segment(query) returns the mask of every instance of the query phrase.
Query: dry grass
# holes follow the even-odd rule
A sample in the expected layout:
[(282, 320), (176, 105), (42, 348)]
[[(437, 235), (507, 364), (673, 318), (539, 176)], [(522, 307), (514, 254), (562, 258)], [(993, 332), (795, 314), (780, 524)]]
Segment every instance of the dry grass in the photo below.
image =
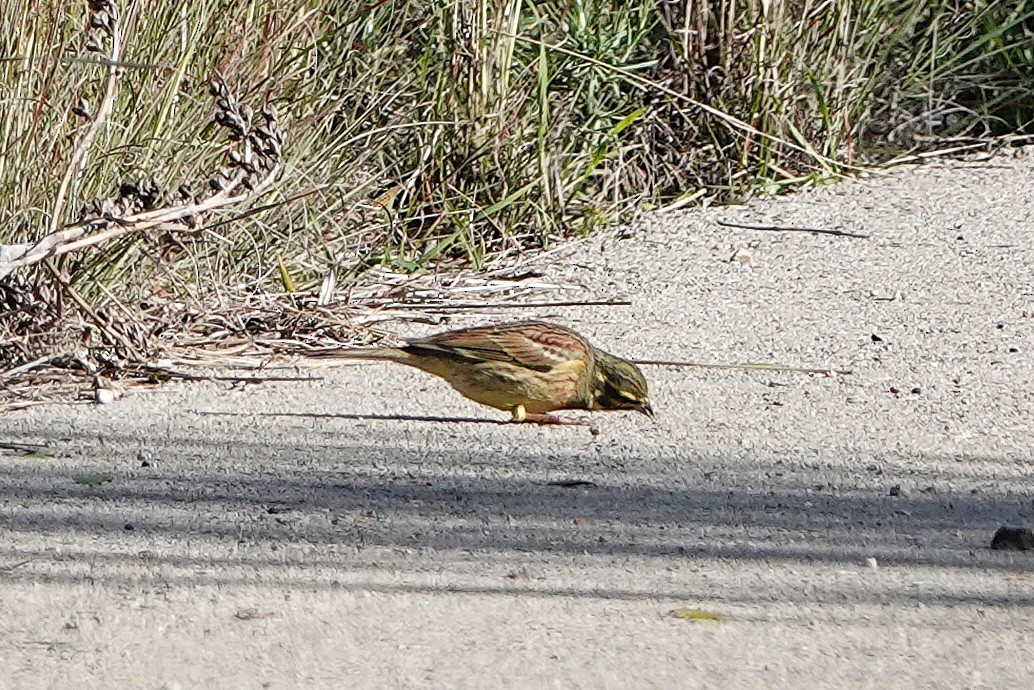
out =
[[(419, 285), (440, 290), (439, 298), (495, 299), (496, 289), (530, 298), (535, 289), (522, 284), (477, 285), (491, 270), (644, 209), (719, 202), (837, 179), (875, 160), (987, 146), (991, 136), (1028, 131), (1034, 118), (1034, 6), (1022, 3), (888, 3), (881, 0), (781, 3), (747, 0), (631, 3), (608, 0), (484, 0), (308, 3), (295, 0), (201, 2), (183, 4), (0, 2), (0, 275), (0, 341), (0, 394), (8, 401), (33, 401), (35, 384), (80, 371), (88, 391), (161, 359), (190, 361), (193, 353), (238, 351), (260, 359), (287, 346), (365, 339), (366, 328), (389, 316), (427, 315)], [(436, 275), (477, 270), (447, 290)]]

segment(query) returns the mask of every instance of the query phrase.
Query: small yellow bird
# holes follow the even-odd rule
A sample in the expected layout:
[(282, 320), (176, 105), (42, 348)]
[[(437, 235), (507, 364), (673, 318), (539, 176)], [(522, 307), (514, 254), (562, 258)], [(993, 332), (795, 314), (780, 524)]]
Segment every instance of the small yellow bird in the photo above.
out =
[(574, 330), (541, 321), (527, 321), (508, 324), (454, 330), (407, 342), (399, 347), (343, 349), (315, 352), (315, 356), (350, 359), (388, 360), (408, 365), (440, 377), (463, 395), (479, 403), (510, 412), (514, 422), (563, 423), (559, 419), (545, 413), (565, 409), (606, 410), (634, 410), (653, 417), (653, 411), (648, 401), (648, 387), (642, 372), (635, 364), (597, 349)]

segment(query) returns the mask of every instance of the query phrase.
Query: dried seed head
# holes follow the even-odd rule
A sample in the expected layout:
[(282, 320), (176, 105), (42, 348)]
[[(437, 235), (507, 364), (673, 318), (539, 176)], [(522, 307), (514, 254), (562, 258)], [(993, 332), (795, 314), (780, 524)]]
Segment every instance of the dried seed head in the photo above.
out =
[(137, 183), (137, 196), (144, 210), (149, 210), (156, 208), (160, 199), (161, 194), (161, 190), (156, 180), (152, 179), (140, 180)]

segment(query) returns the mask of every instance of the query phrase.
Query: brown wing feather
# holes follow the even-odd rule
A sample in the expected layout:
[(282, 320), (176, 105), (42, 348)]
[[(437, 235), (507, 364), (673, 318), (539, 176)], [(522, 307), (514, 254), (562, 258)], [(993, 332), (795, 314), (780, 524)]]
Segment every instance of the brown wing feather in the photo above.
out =
[(411, 341), (405, 350), (436, 350), (468, 359), (502, 361), (539, 371), (549, 371), (557, 366), (576, 359), (587, 361), (590, 353), (590, 345), (575, 332), (565, 328), (541, 322), (530, 321), (497, 326), (479, 327), (446, 332), (423, 339)]

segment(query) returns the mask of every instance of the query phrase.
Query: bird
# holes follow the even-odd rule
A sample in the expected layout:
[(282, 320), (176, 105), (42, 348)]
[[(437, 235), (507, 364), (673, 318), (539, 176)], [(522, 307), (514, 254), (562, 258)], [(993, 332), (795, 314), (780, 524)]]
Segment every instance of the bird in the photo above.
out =
[(407, 341), (398, 347), (351, 348), (316, 351), (315, 356), (341, 359), (386, 360), (408, 365), (444, 379), (457, 391), (473, 401), (511, 413), (513, 422), (548, 424), (577, 423), (547, 414), (557, 410), (631, 410), (655, 417), (648, 398), (648, 385), (641, 371), (634, 363), (598, 349), (574, 330), (544, 321), (522, 321), (459, 329)]

